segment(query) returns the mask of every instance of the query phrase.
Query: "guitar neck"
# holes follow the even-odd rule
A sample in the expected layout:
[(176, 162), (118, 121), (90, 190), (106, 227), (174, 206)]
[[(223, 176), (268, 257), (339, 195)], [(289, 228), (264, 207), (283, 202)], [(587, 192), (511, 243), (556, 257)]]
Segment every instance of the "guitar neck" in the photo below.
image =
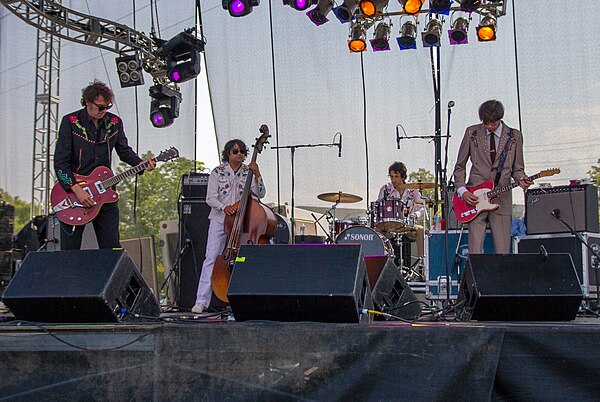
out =
[[(519, 185), (519, 183), (517, 182), (513, 182), (509, 184), (504, 186), (498, 187), (493, 190), (488, 192), (487, 195), (488, 199), (491, 199), (496, 197), (503, 193), (508, 191), (511, 190)], [(538, 179), (540, 177), (540, 173), (528, 177), (530, 178), (529, 179), (533, 181)]]
[(102, 185), (106, 188), (112, 187), (120, 182), (125, 179), (146, 169), (149, 163), (150, 162), (146, 160), (135, 166), (127, 170), (109, 178), (103, 181), (102, 180)]

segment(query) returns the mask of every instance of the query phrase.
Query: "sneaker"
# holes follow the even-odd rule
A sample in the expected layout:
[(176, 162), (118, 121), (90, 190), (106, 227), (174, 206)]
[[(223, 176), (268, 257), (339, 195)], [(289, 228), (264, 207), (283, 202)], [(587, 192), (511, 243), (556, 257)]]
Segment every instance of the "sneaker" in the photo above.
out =
[(191, 310), (191, 312), (198, 314), (203, 313), (206, 309), (206, 307), (204, 305), (200, 304), (195, 304)]

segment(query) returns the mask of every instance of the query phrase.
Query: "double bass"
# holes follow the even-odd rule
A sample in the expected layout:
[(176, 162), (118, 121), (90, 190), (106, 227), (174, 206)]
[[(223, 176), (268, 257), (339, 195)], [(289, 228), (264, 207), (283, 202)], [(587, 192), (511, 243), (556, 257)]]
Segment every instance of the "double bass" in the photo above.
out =
[[(217, 258), (213, 267), (212, 278), (212, 287), (215, 294), (221, 301), (228, 302), (227, 291), (233, 267), (241, 244), (268, 244), (271, 237), (275, 235), (277, 222), (275, 214), (267, 207), (251, 196), (251, 187), (254, 176), (253, 172), (249, 169), (241, 199), (232, 206), (237, 209), (235, 215), (225, 215), (224, 230), (227, 235), (227, 242), (222, 253)], [(251, 161), (256, 163), (257, 155), (262, 152), (264, 146), (270, 136), (268, 126), (262, 125), (259, 130), (262, 134), (256, 141)]]

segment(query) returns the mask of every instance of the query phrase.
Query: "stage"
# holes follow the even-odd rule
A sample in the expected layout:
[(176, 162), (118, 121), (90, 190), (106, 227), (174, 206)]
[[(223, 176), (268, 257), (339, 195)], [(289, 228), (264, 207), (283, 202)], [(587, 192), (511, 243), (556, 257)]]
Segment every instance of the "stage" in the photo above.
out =
[(369, 324), (334, 324), (307, 322), (288, 323), (269, 321), (230, 322), (213, 317), (163, 315), (156, 322), (108, 324), (79, 324), (35, 325), (11, 320), (0, 325), (1, 386), (0, 395), (1, 400), (370, 400), (465, 400), (474, 401), (497, 400), (597, 400), (600, 393), (600, 380), (597, 367), (600, 360), (600, 319), (581, 317), (572, 322), (489, 323), (447, 321), (407, 323), (396, 321), (379, 321)]

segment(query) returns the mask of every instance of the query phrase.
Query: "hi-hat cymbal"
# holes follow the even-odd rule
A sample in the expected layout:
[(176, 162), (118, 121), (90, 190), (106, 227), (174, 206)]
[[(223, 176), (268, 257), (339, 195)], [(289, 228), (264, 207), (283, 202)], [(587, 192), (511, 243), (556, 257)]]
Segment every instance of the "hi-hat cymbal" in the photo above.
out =
[(412, 183), (406, 183), (399, 186), (400, 187), (404, 189), (416, 189), (420, 190), (427, 189), (431, 189), (435, 188), (435, 183), (421, 182), (416, 182)]
[(362, 197), (348, 193), (344, 193), (340, 191), (335, 193), (323, 193), (318, 195), (317, 198), (321, 200), (329, 202), (350, 203), (354, 203), (362, 201)]

